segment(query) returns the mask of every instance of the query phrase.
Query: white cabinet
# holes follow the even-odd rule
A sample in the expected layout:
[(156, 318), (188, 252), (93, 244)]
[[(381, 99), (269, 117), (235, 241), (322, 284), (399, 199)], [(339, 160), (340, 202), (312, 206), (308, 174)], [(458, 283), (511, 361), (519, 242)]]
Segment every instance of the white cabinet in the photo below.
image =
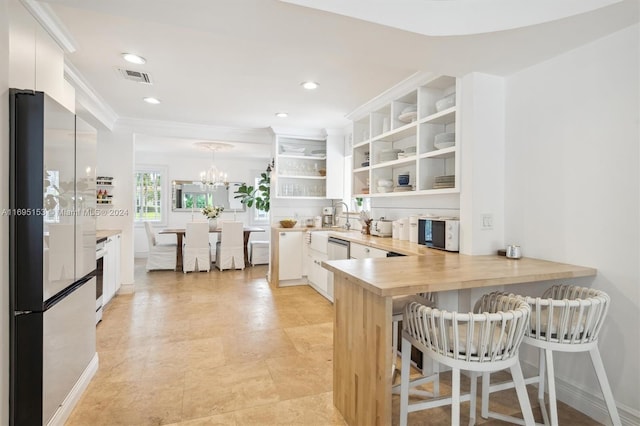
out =
[[(352, 153), (353, 164), (352, 189), (354, 196), (393, 196), (419, 194), (459, 193), (459, 160), (458, 150), (459, 142), (457, 101), (460, 97), (459, 84), (456, 78), (447, 76), (424, 77), (419, 85), (396, 96), (388, 94), (384, 103), (371, 106), (370, 110), (354, 116), (353, 131), (354, 143)], [(400, 184), (399, 175), (409, 175), (409, 184)], [(389, 93), (398, 91), (392, 88)]]
[(352, 242), (350, 245), (350, 257), (353, 259), (378, 258), (387, 257), (387, 251), (355, 243)]
[(322, 295), (331, 301), (333, 300), (328, 288), (328, 277), (329, 271), (321, 266), (322, 262), (328, 260), (327, 254), (313, 250), (309, 250), (308, 259), (308, 275), (307, 277), (310, 285)]
[(279, 269), (278, 277), (280, 281), (289, 280), (301, 280), (303, 275), (302, 271), (303, 255), (303, 232), (291, 231), (293, 232), (279, 232), (278, 241)]
[(325, 198), (326, 194), (327, 166), (327, 146), (326, 139), (316, 139), (290, 136), (276, 135), (276, 174), (275, 197), (280, 198), (305, 199)]
[(107, 238), (105, 245), (103, 280), (103, 305), (106, 305), (110, 301), (121, 286), (120, 271), (120, 264), (121, 238), (120, 234), (118, 234)]

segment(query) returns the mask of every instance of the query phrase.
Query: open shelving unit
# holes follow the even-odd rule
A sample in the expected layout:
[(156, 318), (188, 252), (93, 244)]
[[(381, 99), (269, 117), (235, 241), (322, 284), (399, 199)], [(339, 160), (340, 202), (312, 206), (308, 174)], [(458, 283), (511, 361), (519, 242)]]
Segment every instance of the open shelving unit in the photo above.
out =
[(318, 139), (276, 135), (276, 174), (275, 187), (275, 194), (276, 198), (305, 199), (322, 199), (326, 198), (327, 150), (326, 139)]
[[(459, 175), (460, 165), (458, 129), (459, 114), (458, 103), (460, 98), (459, 83), (455, 77), (445, 76), (425, 77), (418, 85), (394, 97), (394, 88), (375, 99), (377, 103), (368, 110), (362, 108), (359, 115), (353, 115), (352, 182), (352, 194), (357, 197), (380, 197), (456, 193), (460, 191)], [(436, 134), (455, 133), (454, 145), (439, 149), (434, 145)], [(392, 180), (394, 184), (392, 193), (378, 188), (378, 180)], [(398, 187), (398, 175), (410, 174), (410, 187)], [(391, 151), (399, 152), (399, 158), (395, 158)]]

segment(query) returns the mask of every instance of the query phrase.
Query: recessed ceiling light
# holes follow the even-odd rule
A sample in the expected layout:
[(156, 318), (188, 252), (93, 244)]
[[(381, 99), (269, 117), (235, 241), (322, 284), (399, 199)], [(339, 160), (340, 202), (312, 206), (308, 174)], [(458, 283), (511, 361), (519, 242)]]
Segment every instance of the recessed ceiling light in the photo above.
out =
[(142, 65), (140, 64), (145, 64), (146, 62), (145, 58), (142, 57), (134, 54), (128, 53), (123, 53), (122, 56), (125, 60), (131, 63), (137, 64)]
[(150, 104), (158, 104), (162, 102), (158, 99), (153, 97), (146, 97), (145, 96), (144, 101)]
[(309, 81), (301, 83), (302, 87), (308, 90), (314, 90), (319, 87), (319, 84), (315, 82), (311, 81)]
[(279, 112), (275, 114), (276, 116), (277, 117), (282, 118), (286, 118), (288, 117), (288, 113), (286, 112)]

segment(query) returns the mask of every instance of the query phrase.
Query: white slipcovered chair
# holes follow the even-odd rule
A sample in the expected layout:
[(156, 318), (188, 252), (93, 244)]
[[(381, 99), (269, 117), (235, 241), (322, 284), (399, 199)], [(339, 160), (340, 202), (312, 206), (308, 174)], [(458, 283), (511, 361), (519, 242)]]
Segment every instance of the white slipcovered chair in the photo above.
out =
[(183, 255), (183, 272), (200, 271), (205, 271), (209, 272), (211, 267), (211, 259), (209, 237), (209, 222), (188, 222), (186, 226), (185, 240), (182, 251)]
[(177, 243), (159, 244), (157, 243), (155, 234), (149, 221), (145, 221), (145, 228), (148, 240), (148, 247), (149, 245), (146, 269), (147, 271), (156, 270), (176, 270)]
[[(451, 425), (460, 425), (460, 401), (470, 401), (470, 424), (475, 423), (476, 374), (480, 372), (490, 372), (510, 368), (514, 381), (525, 425), (529, 426), (535, 424), (518, 358), (518, 351), (528, 325), (530, 310), (529, 305), (523, 299), (513, 296), (497, 295), (493, 296), (485, 295), (475, 304), (474, 313), (462, 313), (439, 310), (412, 301), (406, 306), (403, 320), (401, 389), (400, 406), (400, 425), (407, 426), (408, 413), (451, 404)], [(451, 397), (426, 400), (409, 404), (410, 368), (410, 349), (412, 345), (424, 352), (427, 356), (452, 369), (452, 393)], [(469, 394), (460, 395), (460, 370), (471, 370), (471, 389)]]
[[(531, 306), (531, 319), (522, 342), (539, 349), (539, 375), (525, 379), (527, 384), (534, 383), (538, 384), (538, 398), (545, 425), (558, 426), (558, 420), (553, 359), (553, 352), (589, 352), (613, 425), (620, 426), (621, 422), (601, 358), (597, 344), (598, 335), (606, 316), (610, 301), (609, 296), (604, 292), (596, 289), (567, 285), (554, 285), (543, 293), (542, 297), (522, 297)], [(491, 385), (489, 374), (484, 374), (482, 382), (482, 418), (493, 417), (501, 420), (514, 421), (511, 417), (489, 411), (488, 407), (489, 393), (514, 386), (509, 382)], [(547, 413), (545, 401), (545, 369), (548, 386), (549, 413)]]
[(235, 221), (222, 222), (220, 240), (216, 245), (216, 266), (219, 270), (232, 269), (244, 269), (245, 265), (244, 258), (244, 250), (243, 223)]

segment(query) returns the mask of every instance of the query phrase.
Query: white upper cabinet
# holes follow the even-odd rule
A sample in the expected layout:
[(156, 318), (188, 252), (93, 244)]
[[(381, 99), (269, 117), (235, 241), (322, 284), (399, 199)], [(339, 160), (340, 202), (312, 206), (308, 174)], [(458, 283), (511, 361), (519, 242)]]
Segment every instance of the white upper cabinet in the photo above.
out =
[(326, 193), (327, 167), (327, 146), (326, 139), (317, 139), (292, 136), (276, 135), (276, 177), (275, 194), (277, 198), (325, 198)]
[(426, 77), (417, 85), (397, 95), (398, 90), (390, 89), (388, 96), (382, 95), (369, 110), (361, 108), (359, 115), (353, 115), (353, 158), (352, 189), (354, 196), (396, 196), (401, 195), (454, 193), (459, 192), (459, 139), (457, 135), (459, 112), (457, 107), (460, 94), (457, 78), (446, 76)]

